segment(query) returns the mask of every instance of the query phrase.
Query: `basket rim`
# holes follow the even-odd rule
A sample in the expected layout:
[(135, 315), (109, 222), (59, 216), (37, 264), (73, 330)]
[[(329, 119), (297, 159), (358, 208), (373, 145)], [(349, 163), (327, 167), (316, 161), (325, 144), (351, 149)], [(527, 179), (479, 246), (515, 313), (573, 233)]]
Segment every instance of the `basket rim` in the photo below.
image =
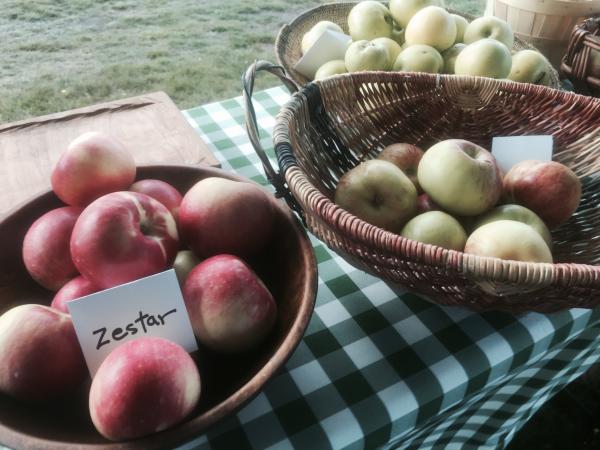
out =
[[(561, 262), (557, 263), (547, 263), (525, 262), (474, 255), (414, 241), (389, 231), (384, 230), (357, 217), (339, 206), (316, 187), (301, 170), (294, 158), (294, 163), (284, 168), (283, 174), (291, 192), (304, 208), (309, 208), (310, 212), (333, 229), (347, 236), (352, 232), (352, 239), (375, 249), (393, 253), (400, 258), (405, 258), (416, 263), (456, 270), (474, 281), (497, 282), (517, 282), (534, 287), (543, 287), (551, 284), (600, 287), (600, 265)], [(509, 89), (519, 94), (528, 94), (533, 89), (543, 90), (563, 101), (575, 99), (591, 103), (600, 103), (599, 99), (565, 91), (556, 90), (548, 87), (472, 76), (400, 72), (366, 72), (339, 74), (324, 80), (310, 82), (293, 95), (281, 109), (277, 117), (273, 135), (276, 150), (283, 144), (292, 148), (289, 138), (289, 121), (300, 104), (307, 90), (327, 84), (341, 78), (353, 78), (358, 79), (376, 76), (386, 79), (400, 78), (404, 79), (423, 78), (437, 84), (450, 80), (471, 83), (474, 87), (485, 85), (492, 89), (496, 88)]]
[[(318, 13), (331, 9), (339, 9), (360, 3), (360, 0), (354, 1), (331, 2), (322, 4), (306, 10), (297, 16), (289, 23), (282, 25), (277, 34), (274, 46), (276, 59), (277, 63), (283, 67), (290, 78), (297, 83), (301, 85), (306, 84), (305, 78), (301, 76), (291, 67), (286, 64), (284, 56), (287, 48), (285, 44), (290, 34), (294, 27)], [(560, 77), (558, 71), (549, 63), (552, 85), (551, 87), (555, 89), (561, 89)], [(445, 7), (449, 13), (459, 15), (471, 21), (478, 17), (471, 14)], [(539, 51), (535, 46), (530, 43), (523, 40), (515, 33), (515, 42), (527, 49)], [(443, 74), (451, 76), (459, 76), (452, 74)], [(390, 2), (380, 2), (387, 5)], [(417, 74), (423, 72), (413, 72)], [(385, 71), (389, 73), (394, 71)]]

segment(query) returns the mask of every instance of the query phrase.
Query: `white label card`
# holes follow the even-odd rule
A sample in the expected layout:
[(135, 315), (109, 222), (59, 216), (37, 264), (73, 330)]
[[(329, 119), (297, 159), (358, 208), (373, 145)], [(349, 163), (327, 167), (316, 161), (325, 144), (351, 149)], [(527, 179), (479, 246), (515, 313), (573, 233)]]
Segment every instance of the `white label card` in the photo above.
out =
[(93, 376), (106, 356), (119, 345), (130, 340), (145, 336), (165, 338), (179, 344), (188, 352), (197, 351), (197, 344), (175, 272), (171, 269), (167, 271), (109, 289), (74, 300), (67, 303), (74, 325), (89, 371)]
[(494, 137), (492, 143), (492, 154), (496, 159), (501, 168), (505, 173), (518, 163), (525, 160), (552, 161), (553, 153), (553, 136), (549, 135), (535, 135), (533, 136), (521, 136), (499, 137)]
[(325, 63), (333, 60), (344, 59), (346, 51), (351, 42), (351, 37), (345, 34), (331, 30), (325, 30), (321, 35), (296, 64), (295, 63), (294, 69), (309, 79), (313, 79), (318, 69)]

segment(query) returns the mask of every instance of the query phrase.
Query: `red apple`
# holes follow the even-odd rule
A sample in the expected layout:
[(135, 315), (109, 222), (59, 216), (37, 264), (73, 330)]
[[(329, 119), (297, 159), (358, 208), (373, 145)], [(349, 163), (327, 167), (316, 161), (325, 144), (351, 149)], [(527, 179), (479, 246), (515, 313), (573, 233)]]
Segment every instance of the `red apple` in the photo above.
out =
[(53, 190), (62, 201), (72, 206), (84, 206), (103, 195), (112, 192), (125, 190), (134, 182), (136, 171), (134, 159), (120, 142), (109, 136), (96, 132), (89, 132), (83, 134), (70, 143), (67, 149), (60, 157), (51, 175), (51, 182)]
[(414, 184), (418, 193), (422, 192), (417, 176), (418, 165), (424, 153), (422, 149), (414, 145), (403, 143), (395, 143), (384, 148), (377, 157), (377, 159), (385, 160), (391, 162), (402, 170)]
[(435, 211), (441, 211), (441, 208), (433, 201), (429, 195), (424, 193), (418, 196), (417, 201), (417, 214), (422, 214), (426, 212)]
[(568, 221), (579, 205), (581, 198), (582, 189), (580, 180), (574, 172), (564, 165), (554, 161), (544, 162), (545, 161), (526, 160), (515, 165), (508, 171), (504, 178), (504, 194), (509, 202), (519, 204), (528, 208), (538, 215), (551, 230)]
[(215, 177), (211, 177), (198, 182), (185, 194), (179, 210), (179, 226), (183, 239), (197, 256), (204, 257), (225, 253), (244, 257), (255, 253), (263, 247), (270, 237), (274, 218), (274, 208), (267, 193), (258, 186), (250, 183), (234, 181)]
[(272, 295), (262, 281), (244, 261), (232, 255), (216, 255), (202, 262), (189, 275), (184, 286), (183, 295), (195, 335), (202, 344), (216, 351), (229, 353), (244, 351), (256, 346), (270, 331), (275, 321), (277, 307)]
[(99, 291), (99, 289), (88, 280), (81, 276), (77, 276), (65, 284), (55, 295), (50, 306), (64, 313), (69, 314), (69, 311), (66, 305), (67, 302)]
[(23, 244), (22, 255), (25, 266), (33, 279), (46, 288), (54, 291), (59, 289), (67, 282), (77, 274), (77, 270), (72, 260), (69, 246), (72, 230), (83, 209), (76, 207), (61, 207), (46, 213), (34, 222), (26, 233)]
[(114, 192), (106, 195), (96, 200), (85, 209), (77, 221), (73, 230), (70, 246), (73, 260), (81, 274), (100, 289), (105, 289), (157, 273), (170, 267), (173, 262), (179, 246), (177, 227), (171, 214), (163, 204), (146, 195), (133, 192)]
[(37, 401), (59, 396), (73, 389), (86, 378), (87, 370), (70, 316), (49, 307), (35, 304), (26, 304), (11, 309), (0, 316), (0, 361), (0, 391), (18, 399)]
[(93, 379), (90, 391), (89, 404), (91, 418), (98, 431), (107, 439), (116, 440), (132, 439), (165, 430), (183, 420), (195, 407), (200, 397), (201, 385), (199, 372), (191, 356), (180, 346), (163, 338), (143, 337), (122, 344), (112, 351), (101, 364)]
[(145, 194), (157, 200), (165, 206), (173, 215), (177, 222), (178, 210), (182, 200), (182, 196), (178, 190), (171, 185), (163, 181), (154, 179), (143, 179), (145, 180), (140, 180), (131, 185), (129, 189), (131, 191)]

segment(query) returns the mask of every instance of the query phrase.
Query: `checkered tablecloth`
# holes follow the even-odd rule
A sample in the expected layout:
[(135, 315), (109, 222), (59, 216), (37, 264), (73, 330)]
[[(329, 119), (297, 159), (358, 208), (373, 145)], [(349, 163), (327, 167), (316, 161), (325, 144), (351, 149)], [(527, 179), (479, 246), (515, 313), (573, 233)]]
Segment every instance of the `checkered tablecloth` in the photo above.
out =
[[(576, 309), (548, 315), (530, 313), (518, 316), (501, 313), (476, 314), (461, 308), (440, 307), (393, 288), (380, 280), (352, 267), (311, 235), (318, 262), (319, 282), (316, 307), (305, 336), (285, 367), (254, 400), (233, 417), (219, 424), (181, 449), (265, 449), (269, 448), (328, 449), (364, 448), (441, 449), (496, 449), (505, 447), (517, 431), (547, 399), (590, 367), (600, 356), (600, 311)], [(262, 168), (245, 134), (244, 115), (241, 97), (188, 110), (183, 113), (222, 163), (223, 168), (265, 184)], [(273, 154), (270, 134), (280, 107), (289, 97), (281, 87), (255, 93), (254, 98), (264, 146)]]

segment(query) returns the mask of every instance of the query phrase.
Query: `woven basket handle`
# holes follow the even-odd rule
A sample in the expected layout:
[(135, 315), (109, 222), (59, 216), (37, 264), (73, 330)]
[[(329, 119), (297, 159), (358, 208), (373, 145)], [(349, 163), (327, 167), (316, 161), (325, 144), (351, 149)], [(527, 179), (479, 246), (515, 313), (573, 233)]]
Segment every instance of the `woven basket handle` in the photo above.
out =
[(277, 76), (284, 84), (291, 93), (297, 92), (300, 88), (296, 83), (288, 77), (283, 67), (264, 61), (255, 61), (246, 71), (242, 77), (243, 93), (245, 112), (246, 130), (250, 141), (254, 149), (261, 161), (268, 181), (272, 184), (275, 189), (275, 196), (278, 198), (284, 198), (292, 210), (296, 211), (303, 220), (302, 210), (287, 188), (284, 175), (277, 171), (273, 168), (267, 155), (260, 142), (257, 120), (255, 110), (252, 101), (252, 96), (257, 72), (262, 71), (267, 71)]

